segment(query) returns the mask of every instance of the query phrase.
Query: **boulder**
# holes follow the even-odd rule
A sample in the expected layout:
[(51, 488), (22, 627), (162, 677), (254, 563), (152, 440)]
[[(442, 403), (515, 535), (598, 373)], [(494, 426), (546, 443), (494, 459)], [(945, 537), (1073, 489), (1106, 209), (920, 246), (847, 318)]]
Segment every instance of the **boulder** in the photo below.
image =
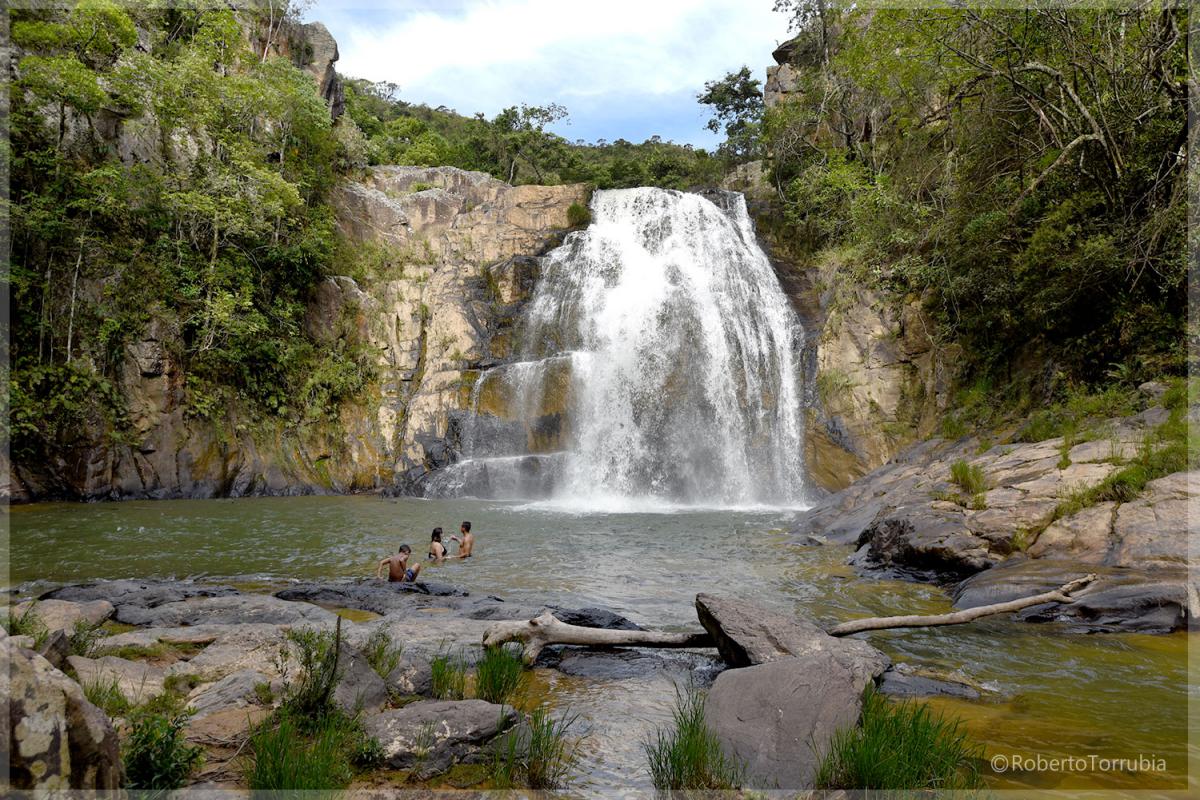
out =
[(388, 701), (388, 686), (358, 650), (343, 641), (341, 645), (338, 666), (341, 676), (333, 697), (334, 703), (345, 712), (353, 714), (359, 711), (374, 712), (383, 707)]
[(131, 661), (113, 656), (106, 656), (96, 659), (73, 655), (67, 659), (69, 665), (75, 672), (81, 685), (115, 682), (122, 695), (134, 705), (139, 705), (163, 692), (166, 673), (162, 668), (141, 662)]
[(274, 597), (287, 601), (301, 601), (329, 607), (350, 608), (385, 615), (405, 611), (423, 603), (427, 597), (466, 597), (469, 592), (453, 586), (436, 582), (394, 583), (365, 578), (355, 580), (300, 584), (288, 587), (275, 593)]
[(1020, 558), (972, 577), (958, 585), (953, 594), (955, 608), (969, 608), (1021, 598), (1053, 589), (1089, 573), (1097, 573), (1096, 581), (1073, 595), (1073, 602), (1066, 604), (1048, 604), (1027, 608), (1017, 613), (1016, 619), (1033, 622), (1057, 621), (1067, 623), (1073, 630), (1093, 632), (1115, 631), (1168, 632), (1186, 627), (1189, 623), (1188, 572), (1182, 567), (1167, 567), (1142, 571), (1107, 567), (1065, 560)]
[(413, 769), (423, 778), (443, 772), (455, 763), (470, 762), (487, 756), (480, 751), (493, 739), (512, 725), (517, 715), (511, 708), (477, 700), (455, 701), (420, 701), (396, 710), (386, 711), (365, 720), (366, 732), (381, 744), (387, 766), (394, 769)]
[(856, 725), (861, 714), (861, 695), (873, 676), (865, 672), (853, 672), (829, 650), (817, 650), (798, 657), (786, 657), (746, 668), (727, 670), (718, 676), (708, 694), (705, 709), (705, 722), (718, 738), (726, 754), (741, 762), (745, 770), (745, 788), (795, 790), (812, 788), (815, 769), (827, 751), (835, 732)]
[(49, 634), (41, 647), (37, 649), (38, 654), (45, 658), (54, 668), (62, 670), (66, 664), (67, 659), (71, 654), (70, 639), (64, 629), (56, 629)]
[(118, 738), (106, 715), (86, 699), (80, 686), (35, 653), (15, 647), (7, 640), (0, 643), (0, 673), (7, 678), (8, 782), (15, 790), (118, 790), (123, 777)]
[(963, 516), (957, 512), (926, 505), (914, 505), (896, 509), (872, 524), (861, 534), (856, 544), (859, 549), (854, 561), (857, 566), (868, 566), (873, 569), (887, 569), (906, 575), (934, 579), (949, 577), (962, 578), (989, 567), (998, 561), (999, 557), (990, 552), (988, 539), (978, 536), (969, 529)]
[(188, 705), (196, 710), (193, 719), (200, 719), (214, 713), (231, 709), (242, 709), (250, 706), (261, 705), (257, 689), (260, 684), (270, 684), (270, 679), (267, 675), (252, 669), (235, 672), (213, 683), (200, 686), (193, 690), (188, 699)]
[(606, 609), (591, 607), (572, 609), (563, 608), (556, 606), (547, 607), (556, 618), (565, 623), (583, 627), (616, 630), (642, 630), (642, 627), (624, 617)]
[(16, 606), (9, 613), (20, 616), (32, 609), (34, 614), (50, 631), (61, 630), (72, 631), (77, 622), (84, 622), (90, 625), (99, 625), (114, 614), (114, 605), (103, 599), (86, 602), (76, 602), (54, 599), (36, 601), (27, 601)]
[(398, 664), (389, 674), (385, 681), (388, 692), (403, 695), (430, 695), (432, 691), (432, 675), (430, 662), (419, 657), (403, 656)]
[(787, 658), (827, 653), (853, 674), (875, 678), (891, 663), (888, 657), (863, 640), (831, 636), (813, 622), (799, 617), (785, 616), (744, 601), (701, 593), (695, 600), (700, 623), (716, 640), (719, 653), (730, 667), (749, 667)]

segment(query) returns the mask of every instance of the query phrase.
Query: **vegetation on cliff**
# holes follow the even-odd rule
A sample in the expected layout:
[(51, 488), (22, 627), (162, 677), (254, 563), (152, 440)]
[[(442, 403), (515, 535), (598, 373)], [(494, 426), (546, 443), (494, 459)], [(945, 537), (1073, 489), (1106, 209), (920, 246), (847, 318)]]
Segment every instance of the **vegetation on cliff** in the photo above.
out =
[(780, 206), (778, 217), (800, 261), (816, 262), (833, 250), (855, 265), (854, 283), (923, 297), (939, 323), (939, 339), (964, 345), (967, 381), (981, 378), (1027, 407), (1062, 394), (1071, 383), (1093, 387), (1114, 382), (1126, 385), (1185, 370), (1187, 21), (1184, 9), (1165, 6), (973, 10), (966, 8), (832, 10), (829, 3), (798, 0), (778, 4), (795, 13), (800, 35), (781, 49), (789, 84), (762, 117), (762, 136)]

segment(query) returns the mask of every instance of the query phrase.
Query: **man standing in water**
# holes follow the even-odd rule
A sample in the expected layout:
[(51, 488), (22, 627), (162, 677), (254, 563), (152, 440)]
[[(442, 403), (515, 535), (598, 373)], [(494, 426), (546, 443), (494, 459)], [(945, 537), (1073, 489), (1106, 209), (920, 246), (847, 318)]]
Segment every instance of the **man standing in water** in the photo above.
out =
[(380, 560), (377, 569), (376, 578), (381, 580), (385, 564), (388, 569), (388, 582), (415, 582), (422, 566), (418, 563), (409, 568), (408, 561), (411, 555), (411, 548), (406, 544), (401, 544), (397, 554)]
[(463, 559), (471, 557), (474, 541), (474, 537), (471, 531), (471, 523), (465, 520), (461, 525), (460, 530), (462, 536), (461, 540), (458, 536), (451, 536), (452, 540), (459, 543), (458, 552), (455, 557)]

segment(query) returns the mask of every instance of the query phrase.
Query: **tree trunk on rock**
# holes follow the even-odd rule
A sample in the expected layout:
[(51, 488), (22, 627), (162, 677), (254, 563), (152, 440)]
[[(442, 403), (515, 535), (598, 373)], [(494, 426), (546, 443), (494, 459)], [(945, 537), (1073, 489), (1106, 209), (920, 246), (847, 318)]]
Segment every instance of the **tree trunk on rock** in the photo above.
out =
[(527, 665), (532, 664), (545, 646), (553, 644), (565, 644), (598, 647), (625, 647), (638, 646), (668, 648), (715, 647), (713, 638), (706, 633), (640, 631), (599, 629), (572, 625), (560, 621), (548, 612), (526, 621), (502, 621), (489, 626), (484, 633), (483, 647), (498, 646), (511, 641), (523, 642), (523, 659)]

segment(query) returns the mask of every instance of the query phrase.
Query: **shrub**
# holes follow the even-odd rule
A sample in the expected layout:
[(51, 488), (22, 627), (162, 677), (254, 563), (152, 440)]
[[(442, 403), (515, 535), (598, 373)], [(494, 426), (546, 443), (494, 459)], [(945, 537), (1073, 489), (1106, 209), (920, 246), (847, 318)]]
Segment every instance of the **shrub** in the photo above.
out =
[(440, 699), (461, 699), (465, 698), (466, 678), (466, 667), (461, 658), (442, 653), (436, 656), (431, 660), (431, 682), (433, 696)]
[[(299, 673), (295, 681), (288, 681), (287, 693), (282, 704), (302, 717), (319, 718), (328, 714), (333, 710), (332, 697), (341, 675), (341, 667), (339, 663), (341, 636), (341, 618), (338, 617), (335, 632), (306, 629), (288, 631), (287, 640), (294, 646), (299, 667)], [(279, 651), (278, 662), (279, 670), (286, 678), (291, 657), (290, 649), (286, 645)]]
[(386, 680), (399, 664), (402, 657), (402, 646), (394, 644), (391, 638), (383, 628), (377, 628), (369, 637), (362, 651), (365, 658), (378, 675)]
[(569, 207), (567, 212), (568, 222), (570, 227), (581, 227), (590, 224), (591, 220), (591, 214), (589, 208), (585, 205), (579, 202), (573, 202)]
[(527, 716), (525, 727), (516, 729), (506, 736), (493, 758), (493, 778), (496, 788), (505, 789), (519, 785), (532, 789), (559, 789), (577, 758), (578, 742), (567, 735), (579, 717), (568, 713), (556, 720), (545, 708), (540, 707)]
[(480, 699), (499, 704), (505, 703), (516, 691), (523, 677), (524, 667), (521, 657), (510, 648), (502, 647), (490, 647), (485, 649), (484, 657), (476, 664), (476, 694)]
[(910, 702), (892, 704), (869, 686), (863, 697), (863, 710), (860, 725), (836, 733), (829, 752), (818, 766), (815, 783), (821, 789), (946, 790), (977, 789), (981, 784), (975, 761), (982, 756), (982, 748), (970, 742), (960, 730), (960, 723), (932, 715), (927, 706)]
[(735, 788), (741, 783), (743, 770), (739, 763), (725, 755), (717, 738), (707, 726), (704, 719), (705, 697), (697, 688), (691, 687), (682, 692), (677, 690), (677, 701), (673, 716), (673, 729), (659, 730), (652, 739), (643, 743), (653, 783), (658, 790), (726, 790)]
[(134, 789), (171, 790), (179, 788), (190, 774), (203, 760), (203, 748), (186, 744), (183, 731), (190, 713), (169, 714), (141, 712), (134, 717), (124, 756), (127, 787)]
[(973, 496), (986, 491), (986, 481), (982, 469), (977, 465), (972, 465), (960, 459), (951, 464), (950, 473), (950, 480), (961, 488), (963, 492), (969, 496)]

